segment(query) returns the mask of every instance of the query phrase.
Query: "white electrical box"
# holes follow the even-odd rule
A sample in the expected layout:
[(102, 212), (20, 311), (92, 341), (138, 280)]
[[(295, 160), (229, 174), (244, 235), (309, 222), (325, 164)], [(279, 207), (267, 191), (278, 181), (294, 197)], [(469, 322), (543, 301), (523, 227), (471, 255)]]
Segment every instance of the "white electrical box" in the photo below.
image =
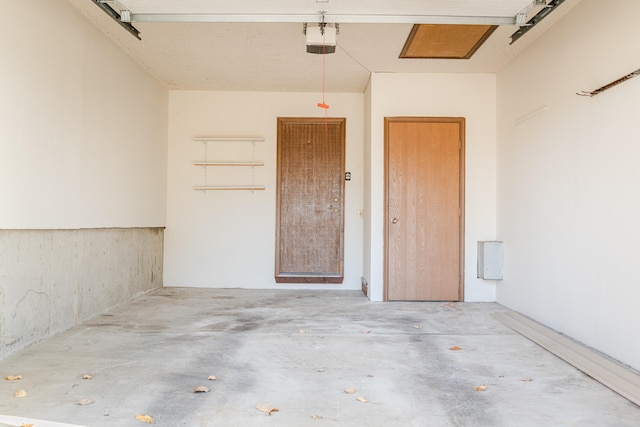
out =
[(477, 277), (481, 279), (490, 280), (503, 280), (503, 243), (499, 241), (479, 241), (477, 253), (478, 258), (477, 267)]

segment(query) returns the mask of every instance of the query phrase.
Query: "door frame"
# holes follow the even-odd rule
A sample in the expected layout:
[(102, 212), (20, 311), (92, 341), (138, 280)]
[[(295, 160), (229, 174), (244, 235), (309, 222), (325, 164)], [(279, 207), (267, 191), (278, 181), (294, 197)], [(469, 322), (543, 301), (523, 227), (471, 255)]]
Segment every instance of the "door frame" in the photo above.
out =
[(464, 274), (465, 250), (465, 159), (465, 117), (435, 117), (401, 116), (397, 117), (384, 117), (384, 214), (383, 285), (383, 300), (388, 302), (389, 280), (389, 223), (390, 219), (389, 208), (389, 124), (401, 122), (410, 123), (458, 123), (460, 131), (459, 174), (459, 204), (460, 208), (459, 219), (459, 290), (458, 288), (459, 301), (464, 301), (464, 288), (465, 278)]

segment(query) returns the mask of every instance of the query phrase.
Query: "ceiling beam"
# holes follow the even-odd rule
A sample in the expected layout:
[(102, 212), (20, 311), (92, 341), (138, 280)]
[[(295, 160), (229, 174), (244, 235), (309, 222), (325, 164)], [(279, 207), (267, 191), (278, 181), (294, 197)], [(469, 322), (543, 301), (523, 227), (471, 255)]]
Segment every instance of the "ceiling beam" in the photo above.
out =
[(325, 22), (340, 23), (402, 24), (459, 24), (482, 25), (516, 25), (516, 17), (492, 16), (461, 16), (439, 15), (409, 15), (355, 14), (332, 14), (328, 13), (306, 14), (197, 14), (182, 13), (166, 14), (143, 13), (131, 13), (131, 22), (156, 23), (298, 23), (321, 22), (323, 17)]

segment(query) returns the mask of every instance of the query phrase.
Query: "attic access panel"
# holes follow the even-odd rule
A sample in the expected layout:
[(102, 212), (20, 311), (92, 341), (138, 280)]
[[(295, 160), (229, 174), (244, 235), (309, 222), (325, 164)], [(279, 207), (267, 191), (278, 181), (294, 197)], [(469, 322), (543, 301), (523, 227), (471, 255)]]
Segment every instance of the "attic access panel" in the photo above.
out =
[(399, 58), (430, 59), (469, 59), (499, 26), (493, 25), (469, 25), (447, 24), (415, 24), (412, 29), (402, 50)]

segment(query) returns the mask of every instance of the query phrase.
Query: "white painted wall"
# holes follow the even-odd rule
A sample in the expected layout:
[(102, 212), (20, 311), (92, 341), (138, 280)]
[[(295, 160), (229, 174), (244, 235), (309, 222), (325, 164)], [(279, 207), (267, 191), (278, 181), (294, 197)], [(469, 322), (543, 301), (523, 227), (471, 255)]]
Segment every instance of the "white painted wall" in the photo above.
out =
[(5, 18), (0, 28), (0, 192), (2, 199), (0, 214), (0, 228), (58, 228), (164, 226), (165, 216), (167, 91), (65, 1), (20, 0), (2, 3)]
[[(315, 105), (322, 100), (320, 94), (296, 93), (252, 93), (172, 91), (169, 98), (168, 206), (165, 249), (164, 284), (168, 286), (267, 288), (300, 288), (359, 289), (362, 266), (362, 219), (357, 219), (357, 211), (363, 208), (363, 94), (326, 94), (326, 102), (330, 105), (329, 114), (333, 117), (346, 117), (346, 170), (351, 172), (352, 180), (345, 183), (345, 224), (344, 283), (340, 285), (276, 284), (274, 279), (275, 241), (277, 117), (323, 117), (325, 112)], [(192, 166), (192, 161), (203, 160), (204, 150), (202, 143), (192, 141), (193, 136), (248, 136), (264, 136), (265, 141), (256, 143), (255, 160), (265, 162), (265, 166), (255, 168), (255, 184), (266, 186), (266, 191), (194, 191), (193, 186), (202, 185), (204, 178), (203, 168)], [(237, 161), (252, 159), (251, 143), (237, 142), (233, 143), (209, 143), (208, 160)], [(251, 169), (243, 167), (208, 168), (207, 175), (209, 185), (251, 185)]]
[[(640, 274), (638, 258), (640, 254), (640, 201), (637, 194), (640, 180), (640, 78), (630, 80), (593, 98), (578, 97), (575, 93), (582, 90), (593, 90), (640, 67), (640, 28), (637, 23), (640, 7), (638, 0), (618, 0), (614, 2), (584, 0), (565, 17), (537, 40), (498, 75), (498, 238), (504, 240), (504, 281), (498, 285), (497, 298), (499, 302), (640, 370), (640, 342), (637, 338), (637, 328), (640, 323)], [(546, 105), (547, 111), (516, 125), (515, 120)]]
[(115, 305), (120, 304), (143, 292), (162, 286), (162, 251), (166, 196), (166, 156), (168, 92), (64, 0), (22, 0), (2, 3), (5, 18), (0, 26), (0, 359), (63, 331)]
[(465, 301), (493, 301), (495, 297), (495, 282), (476, 279), (476, 264), (477, 240), (494, 240), (496, 235), (496, 95), (495, 75), (483, 74), (470, 75), (458, 74), (385, 74), (373, 73), (370, 83), (370, 135), (369, 146), (365, 149), (369, 173), (365, 182), (369, 196), (365, 209), (370, 216), (365, 233), (369, 235), (365, 242), (365, 275), (369, 282), (371, 300), (378, 301), (383, 300), (384, 219), (384, 118), (398, 116), (466, 117), (465, 243), (464, 287)]

